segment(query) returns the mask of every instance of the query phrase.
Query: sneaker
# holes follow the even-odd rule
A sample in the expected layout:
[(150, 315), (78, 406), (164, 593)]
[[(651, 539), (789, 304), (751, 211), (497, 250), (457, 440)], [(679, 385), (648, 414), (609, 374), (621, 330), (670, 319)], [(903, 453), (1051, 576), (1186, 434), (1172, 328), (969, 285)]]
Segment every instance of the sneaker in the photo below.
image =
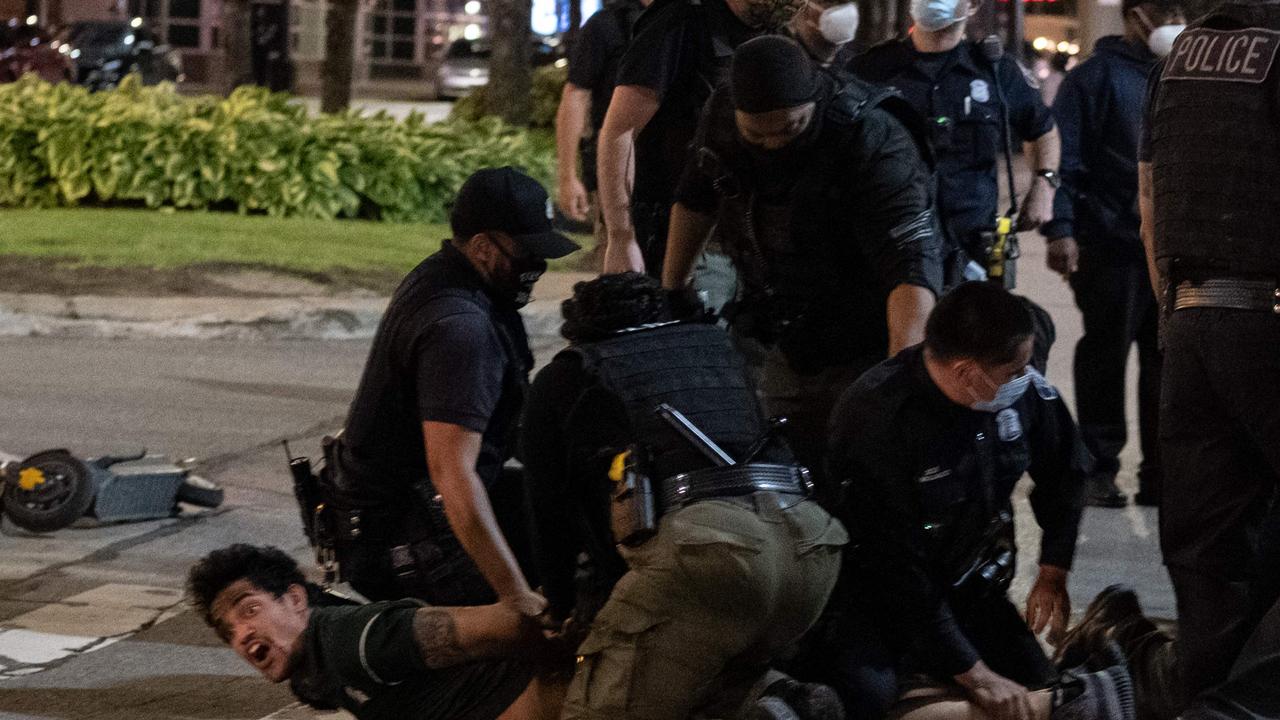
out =
[(1093, 507), (1116, 508), (1122, 508), (1126, 506), (1128, 501), (1127, 495), (1118, 489), (1113, 478), (1105, 478), (1103, 479), (1092, 479), (1088, 481), (1088, 488), (1086, 504)]
[(774, 682), (767, 687), (757, 705), (769, 698), (779, 699), (792, 709), (799, 720), (844, 720), (845, 716), (843, 705), (836, 691), (828, 686), (816, 683), (803, 683), (787, 677)]
[[(1096, 672), (1070, 671), (1064, 674), (1055, 692), (1055, 704), (1050, 716), (1052, 720), (1136, 720), (1134, 691), (1132, 681), (1125, 665), (1121, 662)], [(1119, 649), (1114, 649), (1114, 657), (1119, 660)]]

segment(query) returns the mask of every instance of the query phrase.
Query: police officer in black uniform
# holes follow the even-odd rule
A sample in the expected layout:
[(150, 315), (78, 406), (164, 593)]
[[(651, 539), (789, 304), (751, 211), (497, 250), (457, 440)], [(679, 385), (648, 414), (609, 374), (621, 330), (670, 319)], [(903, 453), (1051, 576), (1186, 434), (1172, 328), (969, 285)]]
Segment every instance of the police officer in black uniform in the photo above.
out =
[(504, 484), (502, 467), (514, 449), (514, 433), (532, 360), (518, 308), (528, 301), (533, 284), (546, 268), (546, 259), (566, 255), (578, 246), (551, 228), (551, 202), (537, 181), (509, 167), (476, 171), (460, 189), (450, 215), (454, 238), (412, 270), (394, 294), (378, 330), (342, 436), (328, 455), (334, 462), (337, 497), (331, 499), (338, 530), (338, 548), (343, 577), (365, 596), (378, 600), (418, 597), (436, 604), (459, 605), (501, 601), (529, 616), (539, 615), (546, 602), (532, 592), (512, 553), (528, 544), (516, 537), (509, 545), (495, 518), (495, 504), (515, 511), (501, 517), (520, 517), (519, 478)]
[(556, 119), (557, 158), (558, 164), (558, 203), (563, 213), (576, 220), (585, 221), (594, 204), (596, 210), (594, 225), (598, 247), (603, 248), (605, 240), (603, 223), (593, 198), (597, 189), (596, 142), (609, 106), (620, 61), (630, 43), (634, 23), (651, 0), (621, 0), (592, 15), (577, 34), (569, 59), (569, 68)]
[[(1071, 609), (1066, 587), (1082, 513), (1088, 457), (1068, 410), (1054, 388), (1029, 366), (1034, 322), (1025, 305), (995, 284), (971, 281), (943, 295), (929, 318), (925, 340), (868, 371), (842, 396), (832, 416), (828, 473), (850, 484), (839, 514), (853, 536), (841, 581), (830, 606), (836, 620), (827, 628), (822, 679), (840, 691), (854, 717), (881, 717), (901, 693), (919, 683), (958, 687), (990, 717), (1023, 717), (1008, 710), (1023, 704), (1027, 690), (1046, 687), (1058, 677), (1035, 637), (1048, 626), (1053, 634), (1063, 631)], [(1026, 471), (1036, 483), (1030, 499), (1042, 536), (1039, 574), (1028, 597), (1025, 621), (1005, 593), (1016, 567), (1010, 495)]]
[[(752, 686), (787, 702), (804, 717), (839, 718), (839, 703), (832, 691), (764, 677), (770, 660), (795, 643), (821, 612), (839, 568), (839, 549), (848, 537), (841, 525), (809, 498), (809, 483), (783, 443), (771, 437), (742, 363), (726, 332), (711, 324), (675, 321), (665, 294), (653, 277), (625, 272), (578, 284), (564, 306), (564, 334), (572, 343), (535, 378), (522, 420), (521, 456), (529, 477), (540, 572), (553, 619), (569, 618), (589, 633), (579, 650), (579, 667), (567, 697), (564, 718), (684, 719), (700, 709), (705, 717), (736, 717)], [(590, 592), (577, 593), (574, 570), (585, 551), (596, 576)], [(664, 403), (683, 414), (696, 430), (680, 429), (654, 412)], [(604, 596), (609, 598), (597, 616), (592, 612)], [(694, 432), (703, 432), (710, 442), (690, 438)]]
[(893, 352), (922, 340), (924, 321), (941, 281), (938, 241), (925, 167), (913, 138), (893, 116), (894, 94), (856, 81), (844, 85), (814, 65), (794, 40), (768, 35), (745, 43), (734, 55), (731, 82), (712, 96), (695, 142), (695, 158), (678, 189), (664, 283), (670, 289), (684, 288), (695, 258), (712, 231), (740, 274), (739, 297), (727, 312), (733, 332), (765, 347), (759, 387), (769, 413), (791, 419), (791, 440), (802, 463), (820, 470), (827, 419), (836, 397), (865, 370)]
[(631, 46), (620, 64), (615, 90), (601, 131), (598, 152), (599, 198), (608, 233), (604, 267), (606, 272), (645, 271), (660, 278), (674, 187), (679, 181), (703, 105), (714, 88), (724, 80), (733, 48), (760, 33), (779, 29), (794, 15), (802, 0), (659, 0), (637, 21)]
[(1139, 203), (1152, 283), (1162, 300), (1164, 358), (1160, 436), (1166, 483), (1161, 502), (1161, 545), (1178, 600), (1180, 671), (1189, 697), (1223, 680), (1262, 612), (1275, 601), (1277, 563), (1260, 561), (1258, 536), (1280, 485), (1280, 246), (1276, 231), (1280, 208), (1280, 66), (1280, 2), (1225, 2), (1177, 38), (1171, 54), (1152, 75), (1139, 160)]
[(1015, 136), (1028, 142), (1027, 155), (1035, 176), (1017, 218), (1016, 230), (1032, 230), (1051, 217), (1054, 191), (1058, 185), (1059, 139), (1050, 112), (1013, 58), (999, 54), (999, 45), (980, 44), (965, 39), (966, 23), (981, 3), (967, 0), (915, 0), (910, 7), (916, 25), (909, 37), (884, 43), (855, 58), (848, 69), (864, 80), (897, 88), (932, 128), (932, 142), (937, 161), (938, 211), (947, 239), (946, 284), (948, 288), (965, 278), (978, 279), (975, 272), (964, 273), (970, 260), (982, 265), (986, 260), (984, 233), (995, 231), (999, 210), (998, 158)]

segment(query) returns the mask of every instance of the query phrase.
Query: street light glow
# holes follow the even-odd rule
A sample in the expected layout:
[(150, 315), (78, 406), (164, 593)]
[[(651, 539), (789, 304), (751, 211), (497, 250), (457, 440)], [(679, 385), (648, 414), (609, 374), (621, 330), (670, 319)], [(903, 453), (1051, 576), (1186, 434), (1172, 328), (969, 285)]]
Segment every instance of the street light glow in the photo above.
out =
[(467, 40), (475, 40), (481, 38), (481, 29), (479, 25), (474, 23), (468, 25), (464, 28), (463, 37)]
[(133, 17), (130, 22), (130, 26), (134, 28), (139, 28), (143, 23), (142, 17)]
[(1047, 37), (1041, 36), (1034, 39), (1033, 46), (1037, 51), (1045, 51), (1051, 46), (1051, 42)]
[(481, 3), (477, 0), (469, 0), (464, 6), (464, 12), (469, 15), (478, 15), (481, 11)]
[(1061, 53), (1069, 53), (1070, 44), (1066, 41), (1060, 41), (1056, 47), (1057, 51)]
[(38, 21), (38, 16), (34, 15), (27, 16), (25, 21), (27, 25), (35, 25)]

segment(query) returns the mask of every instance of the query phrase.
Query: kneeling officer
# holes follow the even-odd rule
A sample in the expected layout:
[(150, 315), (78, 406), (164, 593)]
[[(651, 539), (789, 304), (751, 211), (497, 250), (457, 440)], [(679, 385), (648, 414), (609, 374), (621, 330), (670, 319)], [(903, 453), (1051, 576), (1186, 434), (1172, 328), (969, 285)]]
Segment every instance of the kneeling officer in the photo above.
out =
[[(535, 378), (525, 407), (520, 448), (529, 479), (539, 570), (553, 617), (585, 622), (585, 606), (575, 611), (575, 569), (580, 552), (588, 554), (607, 599), (579, 650), (580, 660), (565, 705), (565, 718), (687, 718), (696, 710), (713, 717), (731, 716), (763, 682), (770, 660), (798, 640), (817, 618), (836, 579), (845, 529), (808, 497), (810, 483), (785, 446), (773, 439), (728, 334), (713, 325), (673, 321), (666, 296), (654, 280), (636, 272), (579, 283), (564, 307), (563, 335), (572, 343)], [(764, 691), (796, 705), (820, 705), (823, 690), (779, 679)]]

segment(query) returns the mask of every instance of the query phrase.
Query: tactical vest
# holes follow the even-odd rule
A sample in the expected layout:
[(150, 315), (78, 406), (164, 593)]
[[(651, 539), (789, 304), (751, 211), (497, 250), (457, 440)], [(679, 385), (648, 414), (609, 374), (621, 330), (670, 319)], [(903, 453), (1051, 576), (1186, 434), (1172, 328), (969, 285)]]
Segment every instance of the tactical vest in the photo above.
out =
[(765, 423), (755, 395), (747, 380), (744, 363), (725, 332), (714, 325), (675, 323), (621, 333), (608, 339), (576, 345), (564, 351), (580, 356), (585, 370), (622, 401), (630, 422), (633, 441), (647, 449), (650, 476), (657, 479), (711, 466), (709, 461), (655, 414), (655, 408), (664, 401), (684, 414), (703, 432), (736, 459), (742, 460), (755, 441), (764, 434)]
[(1164, 263), (1174, 261), (1191, 273), (1237, 275), (1280, 274), (1280, 233), (1276, 223), (1280, 213), (1280, 117), (1276, 117), (1280, 67), (1275, 66), (1280, 49), (1280, 0), (1243, 3), (1228, 2), (1181, 33), (1164, 65), (1154, 97), (1150, 133), (1155, 211), (1156, 256)]
[[(831, 224), (828, 213), (796, 212), (798, 202), (839, 210), (850, 205), (848, 194), (860, 134), (853, 130), (869, 109), (881, 107), (908, 128), (927, 166), (932, 159), (926, 133), (913, 109), (894, 90), (876, 88), (850, 77), (840, 77), (836, 94), (825, 103), (818, 136), (812, 140), (805, 165), (789, 192), (784, 206), (763, 207), (758, 192), (761, 181), (749, 164), (736, 160), (744, 155), (736, 134), (731, 100), (726, 89), (717, 90), (708, 105), (708, 116), (695, 140), (695, 159), (699, 170), (713, 182), (720, 199), (715, 233), (739, 272), (744, 289), (738, 307), (745, 320), (735, 326), (749, 336), (784, 349), (820, 348), (821, 366), (844, 364), (860, 356), (883, 357), (888, 340), (879, 281), (849, 241), (831, 237), (831, 233), (848, 232)], [(816, 370), (812, 362), (805, 361), (806, 371)], [(934, 222), (931, 215), (921, 222)]]

